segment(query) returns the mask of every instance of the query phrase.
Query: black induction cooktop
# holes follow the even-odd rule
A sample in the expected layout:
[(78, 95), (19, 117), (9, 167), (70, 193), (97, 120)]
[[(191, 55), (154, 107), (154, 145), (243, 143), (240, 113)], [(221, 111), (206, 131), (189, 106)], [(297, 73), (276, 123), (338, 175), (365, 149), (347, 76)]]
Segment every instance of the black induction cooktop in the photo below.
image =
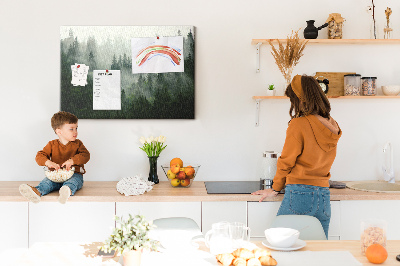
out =
[(259, 181), (206, 181), (205, 183), (206, 189), (208, 194), (249, 194), (258, 190), (263, 189), (264, 189), (263, 184)]

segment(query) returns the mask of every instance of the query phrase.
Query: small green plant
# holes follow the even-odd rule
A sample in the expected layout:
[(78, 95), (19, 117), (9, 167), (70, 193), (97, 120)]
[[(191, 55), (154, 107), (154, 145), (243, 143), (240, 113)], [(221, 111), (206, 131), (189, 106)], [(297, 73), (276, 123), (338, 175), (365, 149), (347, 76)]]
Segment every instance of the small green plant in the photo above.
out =
[(122, 254), (124, 251), (146, 249), (157, 250), (159, 243), (158, 241), (150, 239), (148, 236), (148, 232), (156, 226), (150, 221), (146, 221), (142, 215), (133, 216), (129, 213), (129, 217), (127, 220), (123, 220), (122, 217), (115, 216), (116, 226), (109, 238), (105, 242), (101, 249), (107, 252), (114, 250), (117, 252)]
[(268, 90), (274, 90), (275, 88), (274, 84), (270, 84), (269, 86), (268, 84)]

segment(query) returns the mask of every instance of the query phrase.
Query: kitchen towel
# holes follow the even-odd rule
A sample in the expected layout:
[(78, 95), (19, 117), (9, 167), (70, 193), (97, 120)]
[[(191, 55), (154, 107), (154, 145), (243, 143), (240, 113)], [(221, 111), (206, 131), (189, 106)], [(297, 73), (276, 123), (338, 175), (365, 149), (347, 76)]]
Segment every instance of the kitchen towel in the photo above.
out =
[(356, 266), (363, 265), (348, 251), (306, 251), (284, 252), (272, 251), (271, 254), (276, 260), (279, 266), (292, 266), (294, 261), (296, 266), (334, 266), (340, 265), (345, 266)]

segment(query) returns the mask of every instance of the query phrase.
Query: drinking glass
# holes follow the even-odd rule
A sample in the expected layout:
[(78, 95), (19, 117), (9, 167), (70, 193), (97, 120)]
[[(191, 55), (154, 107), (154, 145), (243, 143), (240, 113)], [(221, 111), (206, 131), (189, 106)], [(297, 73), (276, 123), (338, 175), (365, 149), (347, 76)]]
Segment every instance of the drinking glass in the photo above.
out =
[(249, 241), (250, 239), (250, 231), (251, 231), (249, 227), (245, 226), (245, 224), (238, 222), (234, 222), (229, 224), (229, 229), (230, 237), (232, 241), (233, 248), (236, 249), (241, 247), (244, 241)]

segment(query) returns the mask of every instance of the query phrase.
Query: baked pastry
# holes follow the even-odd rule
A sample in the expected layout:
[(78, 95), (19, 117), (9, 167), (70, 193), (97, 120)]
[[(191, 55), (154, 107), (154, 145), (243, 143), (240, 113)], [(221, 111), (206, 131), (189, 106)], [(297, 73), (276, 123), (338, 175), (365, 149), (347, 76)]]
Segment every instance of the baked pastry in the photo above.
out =
[(246, 260), (251, 259), (249, 258), (254, 258), (254, 256), (253, 252), (245, 248), (240, 248), (236, 250), (232, 253), (236, 258), (242, 258)]
[(255, 249), (251, 252), (253, 252), (255, 258), (258, 258), (262, 256), (271, 256), (271, 252), (268, 250), (260, 248), (256, 248), (258, 249)]
[(260, 259), (259, 260), (262, 266), (273, 266), (277, 265), (277, 262), (273, 257), (269, 256), (262, 256), (258, 258)]
[(242, 258), (235, 258), (232, 263), (234, 266), (246, 266), (246, 260)]
[(225, 253), (223, 254), (218, 254), (216, 257), (217, 259), (222, 265), (227, 266), (231, 265), (233, 260), (236, 258), (230, 253)]
[(247, 266), (261, 266), (261, 261), (260, 263), (259, 259), (255, 258), (252, 258), (247, 261)]

